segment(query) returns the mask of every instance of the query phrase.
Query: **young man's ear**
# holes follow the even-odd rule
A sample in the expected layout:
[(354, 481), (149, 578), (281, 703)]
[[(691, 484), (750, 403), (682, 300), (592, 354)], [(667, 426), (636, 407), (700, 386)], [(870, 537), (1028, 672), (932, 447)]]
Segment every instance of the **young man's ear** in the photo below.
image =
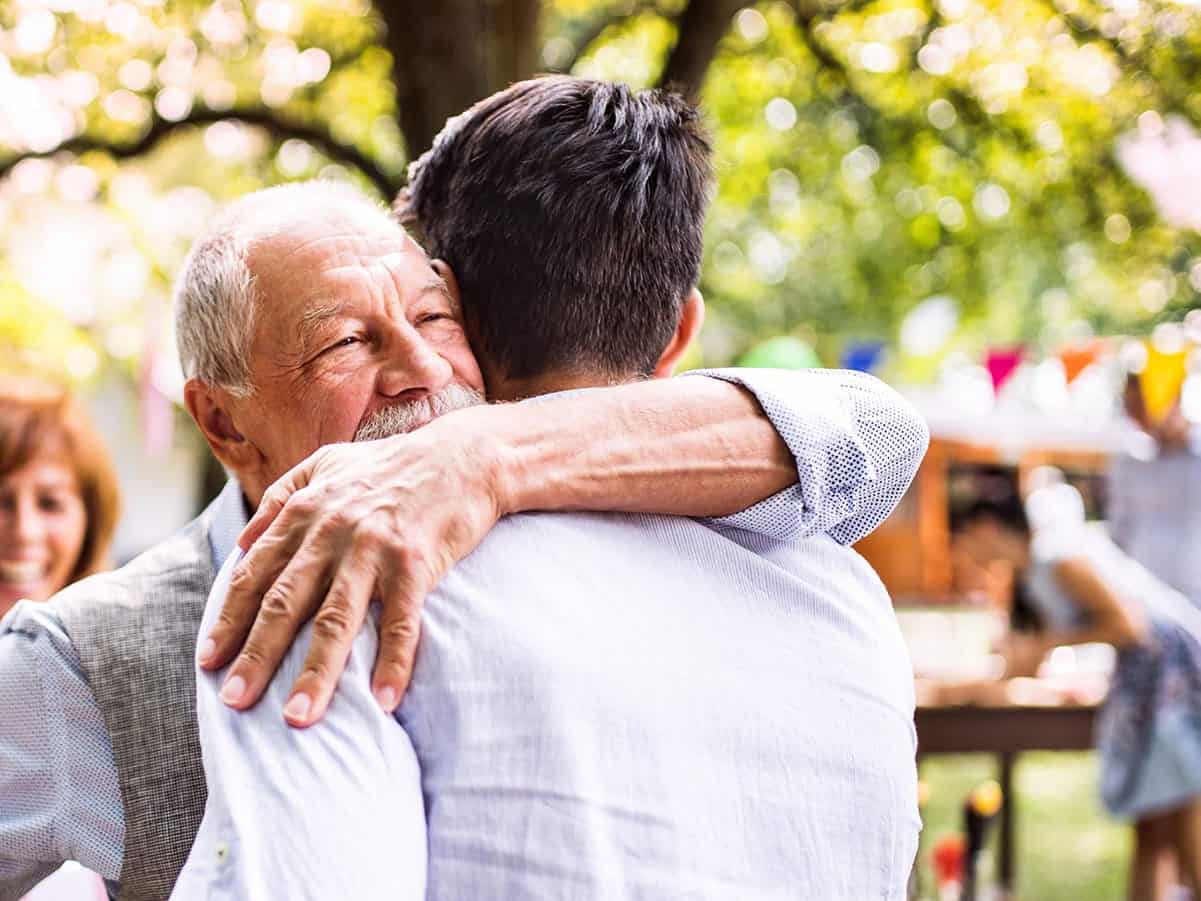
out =
[(700, 291), (694, 287), (684, 300), (679, 322), (675, 333), (656, 364), (653, 374), (654, 378), (662, 378), (671, 376), (690, 345), (699, 333), (704, 321), (704, 301)]
[(184, 400), (187, 408), (214, 454), (221, 463), (235, 472), (243, 472), (261, 465), (264, 459), (262, 452), (236, 428), (230, 410), (230, 397), (226, 391), (195, 379), (189, 379), (184, 385)]

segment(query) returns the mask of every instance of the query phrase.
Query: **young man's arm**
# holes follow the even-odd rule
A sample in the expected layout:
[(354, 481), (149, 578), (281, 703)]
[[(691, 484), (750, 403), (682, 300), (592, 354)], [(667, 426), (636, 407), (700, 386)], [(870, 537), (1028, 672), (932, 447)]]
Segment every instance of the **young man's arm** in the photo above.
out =
[(0, 624), (0, 901), (15, 901), (66, 861), (74, 859), (115, 884), (122, 866), (124, 831), (123, 810), (108, 731), (68, 639), (60, 624), (44, 606), (22, 601)]
[(614, 510), (714, 517), (738, 514), (727, 522), (784, 540), (825, 532), (846, 544), (863, 536), (890, 512), (915, 474), (929, 440), (925, 425), (910, 405), (883, 383), (857, 372), (732, 370), (709, 373), (710, 378), (682, 378), (563, 393), (522, 403), (458, 410), (412, 434), (365, 444), (330, 446), (319, 451), (271, 487), (242, 544), (253, 542), (212, 632), (201, 636), (201, 665), (222, 666), (245, 644), (223, 696), (236, 709), (255, 703), (300, 626), (315, 613), (315, 640), (287, 711), (291, 723), (305, 726), (321, 718), (371, 597), (382, 600), (381, 647), (373, 684), (379, 703), (389, 711), (399, 702), (412, 667), (422, 602), (451, 564), (469, 554), (501, 515), (522, 510)]
[[(302, 666), (312, 627), (305, 628), (258, 707), (240, 714), (220, 703), (218, 675), (197, 670), (197, 715), (208, 793), (204, 818), (186, 864), (171, 896), (174, 901), (242, 901), (261, 898), (420, 901), (425, 897), (427, 857), (426, 825), (418, 761), (404, 729), (376, 703), (369, 690), (370, 667), (375, 655), (375, 630), (369, 623), (356, 636), (339, 691), (339, 698), (317, 730), (291, 730), (279, 716), (289, 685)], [(204, 622), (211, 622), (227, 590), (231, 571), (240, 555), (235, 552), (222, 568), (211, 592)]]

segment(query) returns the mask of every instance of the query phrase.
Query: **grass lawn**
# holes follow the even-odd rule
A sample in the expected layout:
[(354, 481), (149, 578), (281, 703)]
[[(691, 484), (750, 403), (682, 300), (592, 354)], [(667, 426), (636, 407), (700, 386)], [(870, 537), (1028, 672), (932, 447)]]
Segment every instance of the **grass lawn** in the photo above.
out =
[[(1016, 770), (1017, 898), (1021, 901), (1062, 901), (1066, 899), (1087, 899), (1091, 901), (1117, 901), (1124, 898), (1131, 839), (1128, 827), (1107, 816), (1097, 794), (1098, 761), (1092, 753), (1030, 753), (1020, 756)], [(962, 802), (974, 786), (996, 774), (994, 759), (988, 755), (968, 754), (935, 756), (922, 762), (921, 773), (931, 792), (923, 812), (924, 826), (920, 856), (922, 899), (933, 899), (936, 893), (929, 853), (940, 836), (961, 829)], [(982, 885), (991, 884), (998, 828), (994, 827), (990, 844), (994, 856), (982, 862)]]

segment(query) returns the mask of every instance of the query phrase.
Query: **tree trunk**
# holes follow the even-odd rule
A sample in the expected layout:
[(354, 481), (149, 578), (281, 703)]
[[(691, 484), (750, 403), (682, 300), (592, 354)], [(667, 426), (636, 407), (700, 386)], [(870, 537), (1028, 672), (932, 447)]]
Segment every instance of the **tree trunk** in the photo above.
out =
[(440, 0), (436, 5), (424, 0), (377, 0), (376, 7), (386, 24), (386, 45), (392, 56), (400, 127), (405, 139), (409, 159), (415, 159), (428, 148), (449, 117), (461, 112), (489, 92), (492, 82), (486, 36), (490, 20), (485, 0)]
[[(541, 0), (440, 0), (435, 11), (427, 0), (376, 0), (376, 7), (386, 24), (386, 45), (392, 55), (400, 126), (404, 135), (409, 159), (415, 159), (430, 146), (448, 118), (466, 109), (476, 101), (520, 79), (531, 77), (542, 69), (540, 51)], [(707, 69), (732, 18), (747, 0), (691, 0), (677, 20), (678, 39), (667, 61), (660, 84), (673, 87), (695, 101)]]
[(747, 4), (747, 0), (691, 0), (677, 21), (677, 40), (661, 76), (659, 85), (678, 91), (694, 102), (698, 99), (705, 74), (735, 13)]
[(500, 90), (517, 81), (528, 78), (543, 70), (540, 49), (541, 0), (492, 0), (489, 4), (492, 17), (492, 27), (490, 31), (492, 58), (491, 72), (492, 90)]

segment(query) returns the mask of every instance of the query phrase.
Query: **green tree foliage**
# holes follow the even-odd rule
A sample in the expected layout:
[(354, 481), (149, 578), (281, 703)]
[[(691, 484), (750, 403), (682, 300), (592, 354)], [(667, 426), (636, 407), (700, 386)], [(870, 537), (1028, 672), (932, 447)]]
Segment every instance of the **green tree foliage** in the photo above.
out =
[[(1194, 93), (1201, 50), (1201, 12), (1180, 2), (1061, 0), (911, 0), (766, 2), (557, 0), (420, 4), (395, 0), (215, 0), (34, 0), (0, 5), (0, 275), (5, 307), (38, 302), (91, 335), (98, 357), (74, 353), (71, 372), (85, 377), (94, 359), (112, 360), (135, 372), (145, 352), (170, 357), (169, 278), (215, 203), (265, 184), (322, 175), (349, 178), (384, 197), (400, 186), (408, 159), (429, 142), (432, 123), (513, 78), (540, 70), (566, 70), (648, 86), (672, 79), (702, 99), (713, 125), (720, 183), (710, 220), (703, 286), (712, 311), (703, 346), (706, 363), (727, 362), (760, 338), (788, 332), (810, 337), (832, 358), (843, 339), (894, 338), (904, 314), (929, 295), (949, 295), (964, 311), (957, 342), (968, 349), (990, 341), (1054, 342), (1090, 332), (1141, 331), (1194, 305), (1201, 290), (1201, 240), (1162, 221), (1148, 195), (1123, 172), (1115, 150), (1122, 135), (1161, 128), (1169, 116), (1201, 123), (1201, 95)], [(28, 343), (31, 335), (8, 316), (0, 318), (0, 340)]]

